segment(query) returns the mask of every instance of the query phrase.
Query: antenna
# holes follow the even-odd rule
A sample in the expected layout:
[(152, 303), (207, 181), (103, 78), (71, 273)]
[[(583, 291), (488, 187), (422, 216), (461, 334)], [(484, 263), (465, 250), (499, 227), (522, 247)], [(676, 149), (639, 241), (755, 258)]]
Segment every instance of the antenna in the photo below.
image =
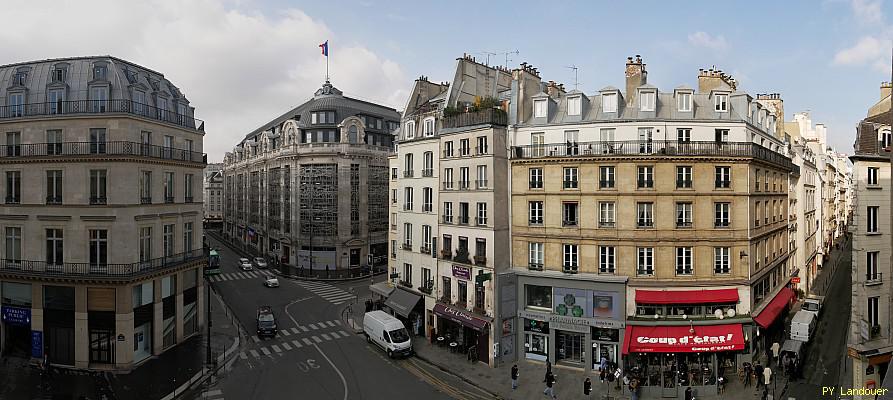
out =
[(501, 54), (501, 53), (490, 52), (486, 51), (482, 51), (477, 54), (484, 54), (486, 57), (486, 63), (485, 65), (489, 66), (490, 64), (489, 65), (490, 56), (493, 56)]
[(503, 53), (505, 57), (505, 68), (508, 68), (508, 64), (511, 60), (509, 57), (510, 53), (511, 54), (519, 55), (521, 53), (517, 49), (513, 51), (507, 51)]
[(520, 54), (519, 50), (515, 49), (517, 50), (512, 51), (496, 52), (482, 51), (477, 54), (482, 54), (486, 55), (487, 59), (487, 64), (489, 67), (490, 56), (503, 55), (505, 59), (505, 67), (508, 68), (508, 64), (511, 60), (508, 55), (515, 54), (515, 55)]
[(567, 66), (564, 68), (572, 69), (574, 72), (575, 77), (574, 78), (574, 90), (578, 90), (579, 83), (578, 80), (578, 72), (579, 68), (575, 65), (570, 65), (572, 66)]

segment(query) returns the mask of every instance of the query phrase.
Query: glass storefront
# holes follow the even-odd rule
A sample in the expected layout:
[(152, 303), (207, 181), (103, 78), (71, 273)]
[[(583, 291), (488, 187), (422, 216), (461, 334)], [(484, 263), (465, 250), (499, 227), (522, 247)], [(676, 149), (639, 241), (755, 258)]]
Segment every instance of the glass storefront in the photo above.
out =
[(556, 331), (556, 363), (570, 364), (579, 366), (585, 363), (583, 348), (585, 334), (563, 331)]
[(524, 318), (524, 336), (525, 358), (541, 361), (547, 361), (549, 349), (549, 324), (546, 322), (528, 319)]
[(619, 365), (618, 352), (620, 331), (618, 329), (602, 328), (596, 328), (591, 328), (592, 352), (591, 362), (593, 371), (599, 370), (602, 358), (606, 360), (606, 364), (615, 366)]

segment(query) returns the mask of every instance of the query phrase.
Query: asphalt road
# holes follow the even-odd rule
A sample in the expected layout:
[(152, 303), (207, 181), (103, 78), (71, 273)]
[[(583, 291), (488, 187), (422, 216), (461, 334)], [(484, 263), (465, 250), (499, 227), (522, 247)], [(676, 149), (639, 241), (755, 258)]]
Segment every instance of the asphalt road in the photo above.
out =
[(837, 270), (834, 274), (824, 300), (822, 314), (817, 325), (815, 338), (810, 341), (803, 371), (804, 378), (790, 382), (784, 398), (805, 399), (812, 399), (821, 397), (821, 386), (828, 386), (839, 387), (841, 383), (840, 378), (844, 376), (846, 344), (852, 298), (851, 299), (852, 281), (851, 272), (852, 264), (850, 254), (852, 250), (852, 240), (849, 240), (839, 254), (833, 254), (835, 258), (839, 256)]
[[(216, 383), (188, 398), (209, 400), (232, 399), (384, 399), (423, 398), (427, 400), (477, 397), (479, 392), (457, 379), (414, 359), (391, 360), (378, 348), (368, 344), (362, 336), (355, 335), (342, 321), (341, 314), (359, 291), (361, 300), (368, 295), (368, 280), (338, 284), (310, 283), (280, 278), (281, 288), (265, 288), (262, 276), (269, 271), (257, 270), (253, 273), (243, 273), (237, 266), (238, 254), (210, 237), (211, 247), (217, 248), (221, 258), (222, 274), (212, 283), (232, 310), (250, 336), (232, 365)], [(254, 337), (256, 310), (259, 305), (271, 305), (277, 318), (280, 334), (276, 338), (262, 339)]]

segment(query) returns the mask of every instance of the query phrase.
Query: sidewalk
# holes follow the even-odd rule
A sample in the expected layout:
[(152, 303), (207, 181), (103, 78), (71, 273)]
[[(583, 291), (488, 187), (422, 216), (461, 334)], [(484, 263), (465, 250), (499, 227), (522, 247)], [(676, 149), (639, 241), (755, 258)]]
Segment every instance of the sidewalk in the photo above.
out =
[[(85, 371), (54, 368), (48, 387), (42, 383), (39, 371), (29, 366), (29, 360), (13, 358), (5, 358), (0, 361), (0, 375), (3, 383), (0, 387), (0, 399), (24, 399), (41, 398), (78, 399), (80, 395), (89, 400), (107, 399), (126, 400), (163, 399), (191, 380), (199, 379), (205, 365), (206, 347), (204, 331), (158, 356), (151, 359), (129, 373), (117, 374), (109, 372)], [(229, 314), (216, 299), (212, 297), (212, 317), (211, 348), (215, 358), (227, 352), (232, 355), (239, 342), (239, 328), (231, 322)]]

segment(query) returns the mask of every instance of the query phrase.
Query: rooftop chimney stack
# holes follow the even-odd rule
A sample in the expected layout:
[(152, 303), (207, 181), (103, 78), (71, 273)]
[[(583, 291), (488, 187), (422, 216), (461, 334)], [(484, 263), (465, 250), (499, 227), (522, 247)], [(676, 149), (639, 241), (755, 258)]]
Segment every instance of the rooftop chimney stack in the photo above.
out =
[(893, 83), (889, 82), (882, 82), (880, 88), (880, 99), (882, 100), (889, 96), (893, 93)]
[(637, 54), (635, 60), (632, 56), (627, 58), (625, 73), (626, 81), (626, 91), (625, 95), (627, 100), (627, 105), (632, 105), (635, 99), (637, 88), (642, 85), (647, 84), (647, 72), (641, 56)]
[(708, 93), (715, 89), (734, 91), (737, 89), (737, 81), (730, 75), (726, 74), (721, 70), (716, 69), (713, 65), (710, 69), (699, 69), (698, 78), (698, 91), (702, 93)]

